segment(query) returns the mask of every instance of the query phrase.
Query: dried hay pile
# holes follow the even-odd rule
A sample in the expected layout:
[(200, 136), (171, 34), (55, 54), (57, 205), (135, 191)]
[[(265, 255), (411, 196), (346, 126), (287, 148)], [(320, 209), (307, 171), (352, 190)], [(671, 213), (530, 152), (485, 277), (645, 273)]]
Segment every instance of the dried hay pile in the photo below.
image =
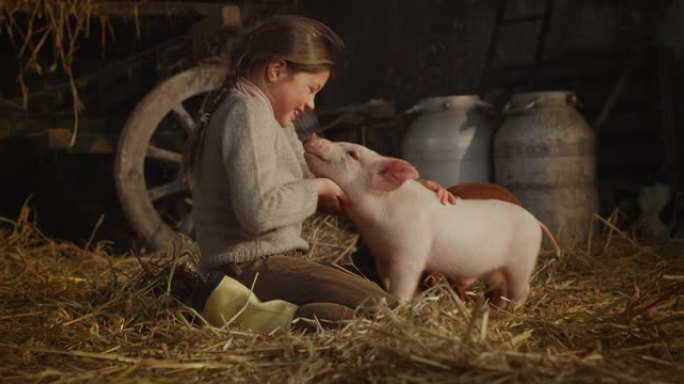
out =
[[(24, 109), (28, 109), (29, 93), (26, 77), (29, 73), (40, 75), (62, 71), (70, 84), (74, 115), (76, 119), (83, 108), (72, 68), (79, 45), (80, 39), (90, 37), (91, 23), (99, 23), (101, 29), (100, 44), (104, 52), (107, 39), (115, 36), (104, 8), (104, 0), (0, 0), (0, 36), (5, 35), (16, 49), (19, 66), (17, 74), (17, 82), (21, 89)], [(145, 1), (121, 1), (121, 8), (127, 7), (134, 16), (138, 5)], [(138, 18), (133, 17), (138, 31)]]
[(91, 71), (84, 73), (84, 69), (91, 66), (79, 52), (89, 44), (97, 44), (104, 59), (108, 44), (116, 42), (115, 19), (129, 23), (135, 28), (137, 39), (141, 38), (141, 8), (154, 5), (157, 13), (171, 19), (182, 6), (166, 4), (170, 2), (153, 2), (143, 0), (0, 0), (0, 37), (13, 47), (8, 54), (16, 55), (16, 82), (20, 92), (21, 100), (0, 95), (0, 106), (12, 111), (36, 112), (41, 103), (32, 98), (41, 93), (50, 92), (69, 102), (74, 120), (70, 145), (74, 145), (79, 126), (79, 119), (85, 108), (81, 92), (88, 85), (97, 81), (98, 77), (107, 75)]
[[(166, 254), (111, 256), (100, 243), (85, 248), (45, 238), (32, 223), (26, 209), (17, 220), (0, 219), (0, 375), (4, 383), (142, 382), (433, 382), (437, 381), (510, 382), (681, 382), (684, 375), (684, 242), (678, 241), (643, 246), (615, 237), (609, 244), (592, 243), (592, 256), (582, 249), (569, 250), (560, 260), (542, 253), (526, 307), (515, 313), (488, 307), (477, 292), (464, 304), (443, 284), (436, 285), (413, 302), (393, 310), (382, 308), (376, 319), (356, 319), (341, 330), (306, 335), (282, 332), (262, 335), (229, 327), (215, 328), (202, 324), (193, 311), (168, 296), (169, 266), (174, 258), (193, 253), (192, 248)], [(354, 247), (355, 236), (332, 216), (318, 216), (306, 224), (316, 258), (343, 263)]]

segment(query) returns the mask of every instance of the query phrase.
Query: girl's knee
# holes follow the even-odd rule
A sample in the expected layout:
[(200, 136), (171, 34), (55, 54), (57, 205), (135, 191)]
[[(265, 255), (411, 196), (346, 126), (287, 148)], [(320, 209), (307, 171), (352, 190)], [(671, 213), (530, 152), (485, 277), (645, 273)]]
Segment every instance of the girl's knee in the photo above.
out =
[(299, 306), (294, 315), (293, 328), (309, 332), (314, 331), (320, 327), (327, 329), (333, 329), (338, 328), (354, 318), (354, 311), (350, 308), (339, 304), (331, 303), (307, 303)]

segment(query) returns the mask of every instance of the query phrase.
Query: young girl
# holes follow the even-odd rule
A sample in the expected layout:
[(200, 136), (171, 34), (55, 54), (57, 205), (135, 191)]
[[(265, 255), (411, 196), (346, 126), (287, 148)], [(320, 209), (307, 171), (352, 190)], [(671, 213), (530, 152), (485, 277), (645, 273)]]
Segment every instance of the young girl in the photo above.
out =
[[(315, 212), (319, 205), (341, 210), (339, 202), (343, 194), (337, 185), (328, 179), (312, 177), (303, 158), (303, 147), (296, 134), (292, 122), (298, 114), (314, 108), (314, 98), (327, 82), (335, 67), (343, 47), (342, 41), (326, 25), (311, 19), (291, 15), (272, 17), (246, 31), (234, 48), (235, 70), (208, 104), (204, 122), (200, 124), (187, 158), (197, 239), (201, 254), (201, 268), (206, 272), (222, 272), (246, 285), (263, 301), (280, 299), (299, 305), (299, 316), (335, 321), (350, 318), (354, 310), (365, 303), (372, 304), (384, 299), (392, 306), (396, 300), (368, 279), (308, 260), (303, 254), (310, 248), (301, 235), (303, 221)], [(445, 197), (443, 188), (434, 188), (439, 196)]]

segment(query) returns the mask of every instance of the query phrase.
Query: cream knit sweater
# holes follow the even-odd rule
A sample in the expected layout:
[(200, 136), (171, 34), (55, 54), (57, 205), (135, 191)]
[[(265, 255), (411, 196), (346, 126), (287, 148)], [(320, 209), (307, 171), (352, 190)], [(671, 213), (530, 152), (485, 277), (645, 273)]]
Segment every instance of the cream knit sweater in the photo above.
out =
[(308, 250), (309, 246), (301, 235), (302, 221), (317, 210), (317, 191), (303, 157), (303, 147), (291, 125), (283, 129), (274, 118), (270, 104), (262, 98), (233, 89), (215, 111), (207, 127), (198, 168), (191, 182), (196, 237), (201, 253), (201, 269), (209, 271), (229, 262), (244, 262), (263, 256), (295, 250)]

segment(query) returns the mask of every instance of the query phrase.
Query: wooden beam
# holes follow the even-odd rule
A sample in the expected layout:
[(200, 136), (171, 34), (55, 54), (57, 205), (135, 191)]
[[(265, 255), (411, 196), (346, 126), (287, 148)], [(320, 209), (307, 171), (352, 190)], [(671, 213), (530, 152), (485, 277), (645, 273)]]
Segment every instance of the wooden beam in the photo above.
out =
[(52, 151), (67, 151), (71, 153), (106, 154), (111, 154), (115, 152), (116, 148), (116, 136), (102, 133), (90, 132), (84, 129), (78, 132), (73, 148), (70, 146), (72, 135), (72, 130), (67, 128), (49, 128), (27, 136), (26, 139), (30, 146), (37, 151), (41, 152)]
[[(169, 16), (181, 14), (194, 13), (204, 17), (220, 20), (221, 29), (234, 30), (239, 30), (242, 26), (240, 5), (234, 4), (226, 5), (218, 3), (200, 3), (180, 1), (146, 2), (140, 4), (124, 1), (102, 1), (100, 2), (93, 2), (90, 9), (90, 16), (117, 17), (162, 16)], [(14, 1), (14, 4), (6, 4), (8, 8), (15, 9), (21, 12), (31, 12), (38, 4), (37, 0), (27, 1)]]
[(661, 22), (667, 14), (673, 0), (660, 0), (659, 7), (651, 17), (643, 23), (640, 35), (636, 43), (636, 47), (624, 68), (619, 79), (615, 85), (610, 95), (607, 99), (602, 110), (597, 119), (593, 122), (592, 126), (595, 132), (598, 132), (605, 124), (625, 89), (631, 79), (633, 73), (640, 63), (651, 37), (657, 32)]
[(680, 161), (678, 148), (679, 140), (676, 130), (675, 101), (674, 90), (674, 73), (673, 69), (675, 60), (674, 55), (671, 49), (665, 49), (661, 48), (658, 53), (658, 74), (660, 93), (660, 109), (662, 121), (661, 130), (661, 134), (664, 156), (664, 163), (661, 171), (669, 184), (676, 189), (680, 188), (679, 163)]
[[(220, 14), (225, 11), (241, 7), (236, 4), (227, 5), (219, 3), (179, 1), (149, 1), (141, 3), (137, 3), (130, 1), (93, 1), (90, 8), (90, 14), (96, 16), (122, 16), (122, 17), (143, 15), (156, 16), (167, 16), (192, 12), (204, 16)], [(21, 12), (31, 12), (40, 2), (36, 0), (16, 0), (7, 2), (6, 8), (15, 9)]]

